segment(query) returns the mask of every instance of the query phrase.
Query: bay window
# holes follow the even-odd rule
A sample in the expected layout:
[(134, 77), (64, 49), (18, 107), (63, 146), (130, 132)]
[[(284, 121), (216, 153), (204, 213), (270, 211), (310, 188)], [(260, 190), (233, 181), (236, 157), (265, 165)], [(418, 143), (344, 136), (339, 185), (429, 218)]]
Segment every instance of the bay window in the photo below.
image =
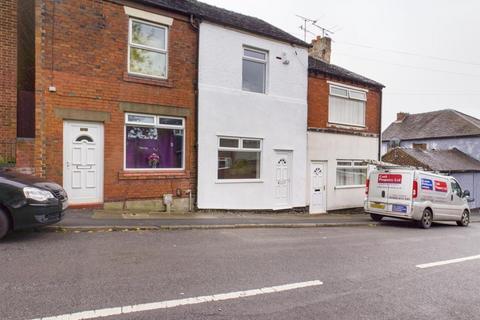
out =
[(362, 160), (337, 160), (336, 179), (336, 187), (349, 186), (364, 186), (366, 183), (367, 167)]
[(125, 169), (145, 169), (149, 170), (160, 169), (184, 169), (185, 137), (185, 119), (181, 118), (152, 115), (127, 113), (125, 116)]
[(367, 95), (365, 91), (361, 90), (356, 90), (351, 88), (338, 86), (339, 85), (330, 85), (329, 104), (329, 123), (333, 123), (347, 125), (365, 127), (365, 118)]
[(259, 139), (241, 138), (223, 137), (219, 137), (218, 142), (218, 167), (217, 178), (220, 180), (235, 180), (256, 179), (260, 179), (261, 149), (263, 142)]

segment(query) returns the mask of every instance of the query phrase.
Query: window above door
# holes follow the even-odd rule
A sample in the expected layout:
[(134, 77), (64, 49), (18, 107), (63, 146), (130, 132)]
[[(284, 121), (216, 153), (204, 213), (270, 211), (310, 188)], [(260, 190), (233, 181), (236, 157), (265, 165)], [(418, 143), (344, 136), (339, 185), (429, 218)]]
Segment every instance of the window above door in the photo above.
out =
[(365, 127), (365, 119), (367, 96), (367, 91), (360, 89), (355, 89), (350, 87), (330, 84), (329, 91), (329, 114), (328, 119), (329, 123), (360, 127)]
[(128, 58), (128, 73), (130, 74), (161, 79), (168, 79), (168, 27), (164, 25), (154, 23), (145, 21), (135, 18), (130, 18), (129, 23), (129, 35)]

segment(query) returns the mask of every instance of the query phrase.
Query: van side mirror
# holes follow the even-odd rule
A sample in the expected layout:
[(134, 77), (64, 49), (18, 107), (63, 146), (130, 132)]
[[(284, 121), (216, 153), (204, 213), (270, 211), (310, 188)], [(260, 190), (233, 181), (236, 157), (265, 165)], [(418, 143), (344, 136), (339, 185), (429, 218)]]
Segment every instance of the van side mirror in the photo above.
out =
[(464, 190), (463, 193), (463, 197), (466, 198), (470, 197), (470, 191), (468, 190)]

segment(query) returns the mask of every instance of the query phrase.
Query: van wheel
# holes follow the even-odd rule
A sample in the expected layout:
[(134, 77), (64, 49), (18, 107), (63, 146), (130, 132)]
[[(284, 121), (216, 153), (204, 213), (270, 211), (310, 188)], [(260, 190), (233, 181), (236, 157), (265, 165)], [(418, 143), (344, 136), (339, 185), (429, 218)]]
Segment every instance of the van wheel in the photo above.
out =
[(470, 219), (468, 210), (465, 210), (462, 215), (462, 217), (460, 221), (457, 221), (457, 225), (459, 226), (466, 227), (469, 225), (470, 221)]
[(377, 221), (377, 222), (382, 220), (383, 216), (376, 214), (370, 214), (372, 220)]
[(424, 228), (422, 229), (427, 229), (431, 227), (433, 219), (433, 214), (431, 210), (429, 209), (425, 209), (423, 212), (423, 214), (421, 220), (419, 221), (420, 227)]
[(8, 232), (9, 230), (9, 220), (6, 214), (3, 210), (0, 209), (0, 239), (4, 238)]

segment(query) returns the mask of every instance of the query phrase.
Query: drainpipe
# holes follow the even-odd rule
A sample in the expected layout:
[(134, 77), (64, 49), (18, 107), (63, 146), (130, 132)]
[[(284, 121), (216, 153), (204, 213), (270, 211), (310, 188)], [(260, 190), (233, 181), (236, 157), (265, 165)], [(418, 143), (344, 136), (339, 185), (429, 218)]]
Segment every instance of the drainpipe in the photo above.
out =
[[(190, 16), (190, 23), (193, 28), (197, 31), (197, 46), (196, 69), (196, 74), (195, 89), (194, 87), (195, 93), (195, 132), (194, 147), (196, 150), (196, 169), (197, 171), (195, 177), (195, 186), (196, 190), (195, 191), (198, 197), (198, 162), (199, 158), (198, 153), (198, 145), (199, 127), (198, 122), (199, 124), (199, 71), (200, 39), (200, 30), (199, 26), (202, 20), (198, 19), (195, 23), (195, 17), (192, 13)], [(190, 189), (189, 196), (189, 211), (193, 211), (193, 194), (194, 190)]]
[(381, 161), (381, 157), (382, 141), (382, 112), (383, 96), (383, 92), (381, 87), (380, 90), (380, 101), (379, 120), (379, 141), (378, 146), (379, 144), (378, 151), (378, 161)]

